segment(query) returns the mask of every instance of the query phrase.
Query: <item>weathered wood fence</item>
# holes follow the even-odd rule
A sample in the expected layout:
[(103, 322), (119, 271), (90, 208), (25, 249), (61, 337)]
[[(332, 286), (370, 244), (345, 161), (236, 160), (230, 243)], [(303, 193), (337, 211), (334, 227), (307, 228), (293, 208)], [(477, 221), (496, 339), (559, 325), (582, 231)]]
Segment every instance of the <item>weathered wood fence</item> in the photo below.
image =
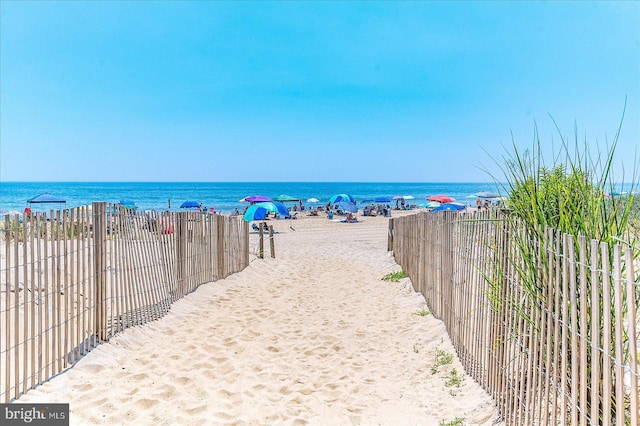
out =
[(0, 248), (0, 401), (9, 402), (76, 363), (81, 357), (101, 343), (127, 328), (152, 321), (166, 314), (171, 304), (204, 283), (218, 280), (243, 269), (249, 264), (248, 226), (244, 220), (227, 216), (186, 213), (150, 212), (143, 213), (104, 203), (96, 204), (69, 210), (34, 214), (19, 221), (18, 216), (5, 216)]
[(412, 280), (415, 289), (423, 294), (432, 313), (444, 321), (459, 356), (468, 373), (492, 395), (506, 424), (548, 425), (553, 424), (588, 425), (639, 425), (638, 309), (640, 289), (637, 263), (638, 249), (592, 241), (546, 229), (542, 242), (528, 239), (525, 228), (509, 216), (497, 211), (478, 213), (421, 213), (392, 220), (389, 227), (389, 244), (397, 261)]

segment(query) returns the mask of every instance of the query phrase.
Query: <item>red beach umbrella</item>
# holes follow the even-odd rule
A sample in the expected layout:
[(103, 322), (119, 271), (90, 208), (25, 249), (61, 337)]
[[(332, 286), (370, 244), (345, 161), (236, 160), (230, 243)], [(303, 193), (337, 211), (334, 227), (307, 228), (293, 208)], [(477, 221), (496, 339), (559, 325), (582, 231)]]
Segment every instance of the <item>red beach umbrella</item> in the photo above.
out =
[(449, 203), (455, 201), (455, 199), (451, 197), (444, 195), (435, 195), (433, 196), (427, 197), (426, 200), (430, 201), (434, 201), (442, 203)]

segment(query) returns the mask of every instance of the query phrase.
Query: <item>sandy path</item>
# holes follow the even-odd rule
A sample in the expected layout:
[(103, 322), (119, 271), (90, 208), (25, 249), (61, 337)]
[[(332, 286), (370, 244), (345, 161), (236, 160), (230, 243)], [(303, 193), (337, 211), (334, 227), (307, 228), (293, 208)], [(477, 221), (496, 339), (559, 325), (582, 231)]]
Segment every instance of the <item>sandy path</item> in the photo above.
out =
[(457, 358), (432, 373), (437, 349), (455, 353), (442, 323), (432, 317), (414, 314), (425, 307), (422, 296), (413, 292), (408, 279), (395, 283), (381, 281), (381, 276), (400, 269), (386, 249), (387, 221), (382, 218), (365, 218), (364, 223), (342, 224), (321, 217), (290, 221), (275, 221), (277, 259), (254, 259), (247, 269), (220, 282), (207, 284), (174, 305), (168, 315), (154, 323), (131, 329), (94, 350), (70, 370), (22, 397), (18, 402), (70, 402), (72, 424), (104, 424), (219, 425), (234, 424), (351, 425), (434, 425), (463, 416), (465, 425), (491, 425), (495, 419), (495, 407), (490, 397), (468, 376), (459, 387), (444, 385), (452, 369), (465, 374)]

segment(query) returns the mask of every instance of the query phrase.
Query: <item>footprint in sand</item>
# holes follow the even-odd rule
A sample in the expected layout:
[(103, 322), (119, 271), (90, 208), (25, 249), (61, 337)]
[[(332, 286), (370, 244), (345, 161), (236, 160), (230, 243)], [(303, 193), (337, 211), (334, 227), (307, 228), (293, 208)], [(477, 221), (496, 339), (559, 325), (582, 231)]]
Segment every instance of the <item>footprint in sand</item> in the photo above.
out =
[(191, 379), (187, 377), (179, 377), (172, 380), (172, 381), (182, 386), (190, 383), (191, 381)]
[(141, 399), (133, 402), (134, 406), (138, 409), (145, 410), (147, 410), (159, 404), (158, 400), (145, 399)]
[(87, 370), (87, 372), (93, 375), (96, 374), (100, 373), (104, 368), (103, 366), (95, 364), (87, 364), (83, 366), (83, 369)]
[(132, 379), (136, 381), (145, 380), (149, 378), (149, 375), (145, 373), (140, 373), (131, 377)]
[(234, 339), (230, 338), (225, 338), (223, 344), (225, 347), (230, 348), (237, 345), (237, 343)]

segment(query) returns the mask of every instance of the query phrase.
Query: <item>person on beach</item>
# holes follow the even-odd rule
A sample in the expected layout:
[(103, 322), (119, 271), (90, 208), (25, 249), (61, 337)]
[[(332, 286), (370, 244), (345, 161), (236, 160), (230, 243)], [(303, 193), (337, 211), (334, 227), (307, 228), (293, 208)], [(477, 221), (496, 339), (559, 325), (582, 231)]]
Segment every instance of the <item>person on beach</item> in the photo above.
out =
[(476, 202), (477, 208), (479, 210), (481, 209), (482, 205), (482, 201), (478, 198)]

